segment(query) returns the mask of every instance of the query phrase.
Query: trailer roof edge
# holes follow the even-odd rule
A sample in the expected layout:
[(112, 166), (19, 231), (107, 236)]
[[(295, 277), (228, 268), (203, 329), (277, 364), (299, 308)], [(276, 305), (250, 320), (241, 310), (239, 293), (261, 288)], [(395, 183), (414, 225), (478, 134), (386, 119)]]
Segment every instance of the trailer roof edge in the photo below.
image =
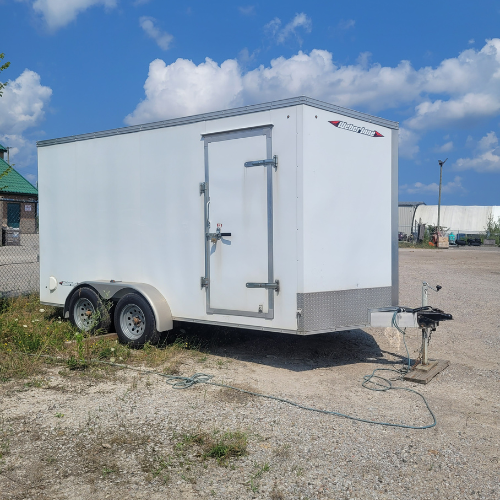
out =
[(52, 139), (37, 141), (37, 147), (41, 147), (91, 139), (131, 133), (142, 131), (169, 127), (241, 115), (305, 104), (320, 109), (337, 113), (347, 117), (358, 119), (395, 130), (399, 129), (399, 123), (325, 102), (305, 96), (292, 98), (251, 105), (219, 111), (212, 112), (155, 122), (119, 128)]

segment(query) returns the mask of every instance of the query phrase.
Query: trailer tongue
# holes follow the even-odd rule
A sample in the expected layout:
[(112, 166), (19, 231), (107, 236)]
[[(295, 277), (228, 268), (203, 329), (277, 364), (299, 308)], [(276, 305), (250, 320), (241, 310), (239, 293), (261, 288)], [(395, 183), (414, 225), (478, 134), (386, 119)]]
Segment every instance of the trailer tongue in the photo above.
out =
[(406, 328), (421, 328), (422, 332), (422, 344), (420, 356), (418, 362), (414, 364), (413, 370), (409, 371), (403, 378), (420, 383), (427, 383), (437, 374), (449, 365), (449, 361), (441, 360), (429, 360), (428, 349), (432, 334), (438, 327), (440, 322), (454, 319), (452, 315), (427, 305), (428, 299), (428, 288), (437, 292), (442, 288), (439, 284), (434, 288), (430, 286), (427, 282), (423, 282), (422, 291), (422, 306), (414, 309), (400, 306), (395, 307), (375, 309), (370, 312), (370, 322), (372, 327), (396, 327), (404, 336)]

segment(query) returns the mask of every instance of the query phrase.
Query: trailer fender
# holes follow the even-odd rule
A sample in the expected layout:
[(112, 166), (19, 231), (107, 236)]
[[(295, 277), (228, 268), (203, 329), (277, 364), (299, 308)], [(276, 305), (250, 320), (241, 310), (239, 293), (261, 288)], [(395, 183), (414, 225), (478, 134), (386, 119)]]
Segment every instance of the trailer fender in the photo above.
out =
[(150, 305), (154, 315), (156, 324), (156, 329), (160, 332), (168, 331), (173, 329), (173, 323), (172, 314), (168, 303), (162, 294), (154, 287), (146, 283), (130, 282), (121, 282), (100, 280), (98, 281), (88, 281), (80, 282), (68, 296), (65, 303), (64, 310), (64, 317), (69, 318), (69, 303), (74, 292), (84, 286), (88, 286), (94, 289), (103, 299), (117, 301), (128, 293), (136, 292), (143, 296)]

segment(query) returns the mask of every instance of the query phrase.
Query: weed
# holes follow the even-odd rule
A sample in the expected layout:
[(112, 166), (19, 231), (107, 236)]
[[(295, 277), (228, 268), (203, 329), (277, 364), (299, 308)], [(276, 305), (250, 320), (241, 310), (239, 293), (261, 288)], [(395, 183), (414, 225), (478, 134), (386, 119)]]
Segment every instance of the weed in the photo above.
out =
[(267, 463), (262, 464), (264, 465), (255, 464), (256, 472), (250, 476), (250, 479), (248, 485), (252, 492), (255, 493), (258, 491), (259, 484), (259, 480), (260, 480), (264, 472), (268, 472), (270, 469), (270, 465)]
[(184, 474), (181, 474), (181, 477), (183, 480), (192, 484), (196, 484), (196, 479), (192, 477), (185, 476)]
[(246, 454), (247, 444), (247, 436), (240, 432), (226, 432), (217, 439), (214, 440), (208, 439), (205, 444), (204, 457), (215, 458), (220, 464), (232, 457), (239, 457)]
[(66, 361), (67, 365), (70, 370), (83, 370), (87, 368), (88, 366), (87, 362), (76, 357), (72, 355), (71, 355), (69, 359)]
[(226, 464), (229, 459), (241, 457), (247, 453), (247, 435), (239, 431), (221, 433), (215, 431), (210, 434), (206, 433), (188, 434), (183, 435), (176, 445), (177, 451), (182, 451), (187, 447), (196, 446), (201, 449), (201, 455), (202, 459), (213, 458), (221, 465)]
[(254, 477), (252, 477), (249, 482), (249, 486), (250, 488), (253, 493), (257, 493), (258, 491), (258, 486), (253, 478)]
[(64, 414), (60, 413), (56, 413), (55, 417), (57, 418), (61, 418), (64, 417)]
[(104, 466), (102, 470), (102, 474), (105, 478), (108, 475), (117, 472), (114, 469)]
[(160, 478), (164, 484), (168, 483), (170, 479), (170, 475), (169, 471), (174, 465), (171, 457), (165, 458), (160, 455), (154, 455), (152, 459), (144, 458), (141, 465), (143, 472), (147, 472), (151, 479)]
[[(62, 309), (50, 306), (42, 306), (36, 294), (14, 298), (0, 298), (0, 383), (16, 379), (25, 379), (43, 373), (49, 365), (64, 363), (70, 372), (79, 372), (83, 376), (96, 378), (103, 372), (107, 374), (116, 368), (93, 363), (93, 359), (122, 363), (126, 361), (132, 365), (161, 366), (161, 370), (169, 374), (178, 374), (186, 356), (198, 360), (202, 354), (196, 350), (202, 345), (196, 337), (178, 338), (173, 342), (158, 347), (146, 344), (143, 349), (134, 349), (110, 339), (89, 340), (88, 336), (99, 332), (80, 332), (67, 320), (63, 319)], [(61, 374), (65, 376), (70, 374), (62, 369)], [(45, 356), (58, 357), (60, 361)], [(107, 308), (112, 304), (106, 303)], [(209, 359), (204, 355), (203, 360)]]
[(25, 383), (24, 386), (24, 387), (29, 388), (40, 388), (44, 386), (46, 381), (42, 379), (34, 379), (30, 381)]
[(114, 356), (114, 348), (107, 346), (106, 345), (98, 354), (98, 359), (105, 360), (109, 359)]

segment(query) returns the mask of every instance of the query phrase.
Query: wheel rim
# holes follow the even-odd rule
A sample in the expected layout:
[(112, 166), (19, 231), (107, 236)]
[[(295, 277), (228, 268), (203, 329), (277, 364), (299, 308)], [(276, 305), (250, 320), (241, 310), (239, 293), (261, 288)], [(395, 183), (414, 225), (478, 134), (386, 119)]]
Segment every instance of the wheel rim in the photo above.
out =
[(94, 323), (94, 319), (95, 309), (92, 303), (88, 299), (84, 298), (79, 298), (75, 304), (74, 309), (74, 317), (76, 326), (81, 330), (85, 331), (89, 331), (92, 327)]
[(144, 333), (146, 326), (146, 321), (144, 313), (141, 308), (134, 304), (132, 304), (124, 307), (120, 314), (120, 324), (121, 330), (126, 337), (132, 340), (140, 339)]

